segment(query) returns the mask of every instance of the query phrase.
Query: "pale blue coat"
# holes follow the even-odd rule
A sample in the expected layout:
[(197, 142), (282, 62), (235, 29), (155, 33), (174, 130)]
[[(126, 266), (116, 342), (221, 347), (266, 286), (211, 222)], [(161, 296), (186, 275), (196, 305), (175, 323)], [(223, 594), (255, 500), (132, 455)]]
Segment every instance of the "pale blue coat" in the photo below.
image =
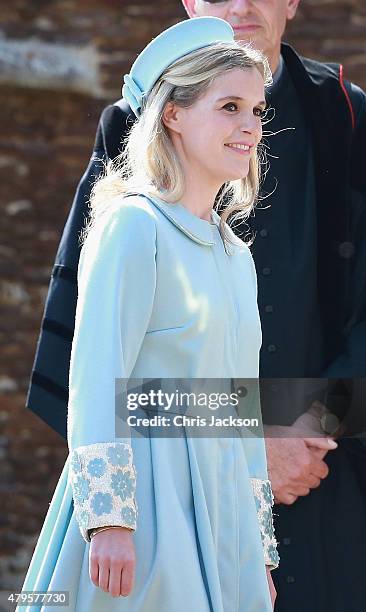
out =
[[(264, 564), (276, 566), (278, 558), (272, 527), (272, 496), (267, 474), (264, 443), (261, 437), (244, 438), (234, 434), (232, 438), (115, 438), (115, 378), (258, 378), (261, 330), (257, 306), (256, 274), (249, 248), (227, 228), (231, 240), (226, 253), (218, 228), (219, 216), (213, 212), (213, 223), (198, 218), (181, 205), (139, 195), (115, 199), (90, 232), (81, 253), (78, 275), (78, 301), (71, 359), (68, 428), (69, 455), (52, 500), (22, 590), (69, 590), (70, 603), (68, 609), (80, 612), (186, 612), (188, 607), (195, 612), (268, 612), (272, 610)], [(102, 525), (126, 525), (136, 529), (134, 536), (137, 559), (135, 588), (129, 597), (113, 598), (92, 584), (89, 577), (89, 547), (87, 529)], [(248, 395), (248, 409), (261, 416), (257, 386)], [(54, 609), (45, 605), (26, 608), (50, 612)]]

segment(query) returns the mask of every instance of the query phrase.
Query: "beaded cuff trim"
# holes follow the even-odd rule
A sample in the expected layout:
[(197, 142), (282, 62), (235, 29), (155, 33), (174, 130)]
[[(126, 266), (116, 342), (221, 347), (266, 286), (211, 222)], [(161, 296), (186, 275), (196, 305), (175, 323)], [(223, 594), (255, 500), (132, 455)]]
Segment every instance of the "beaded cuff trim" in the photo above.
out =
[(78, 447), (72, 451), (70, 458), (70, 465), (69, 476), (72, 487), (75, 513), (83, 538), (89, 543), (88, 530), (101, 526), (118, 526), (136, 529), (137, 506), (135, 501), (136, 473), (135, 468), (132, 462), (132, 450), (130, 445), (122, 443), (99, 443)]
[(271, 485), (269, 480), (263, 480), (255, 478), (251, 478), (251, 482), (256, 504), (257, 512), (264, 552), (265, 562), (266, 565), (270, 566), (270, 569), (275, 569), (279, 564), (279, 556), (277, 550), (277, 544), (274, 533), (272, 510), (272, 506), (274, 502)]

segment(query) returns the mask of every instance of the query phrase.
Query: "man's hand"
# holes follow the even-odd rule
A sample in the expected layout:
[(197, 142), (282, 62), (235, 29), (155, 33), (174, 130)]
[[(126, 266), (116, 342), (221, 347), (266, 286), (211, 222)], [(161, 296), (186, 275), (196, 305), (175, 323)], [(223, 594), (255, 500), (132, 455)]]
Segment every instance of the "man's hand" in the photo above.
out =
[(290, 427), (278, 426), (265, 427), (266, 447), (269, 478), (271, 482), (273, 492), (276, 503), (293, 504), (299, 496), (307, 496), (311, 490), (319, 486), (321, 482), (329, 473), (329, 469), (323, 459), (328, 451), (337, 448), (337, 444), (334, 440), (324, 437), (305, 437), (305, 433), (314, 434), (313, 430), (302, 427), (296, 428), (296, 424)]
[(322, 426), (322, 419), (327, 415), (331, 415), (333, 418), (332, 422), (336, 427), (328, 437), (333, 438), (331, 439), (337, 438), (343, 434), (345, 430), (344, 424), (339, 421), (336, 416), (331, 414), (324, 404), (319, 401), (314, 401), (308, 411), (299, 416), (297, 420), (294, 422), (293, 427), (297, 430), (303, 430), (304, 437), (327, 437)]
[(109, 593), (112, 597), (125, 596), (129, 595), (132, 590), (133, 586), (135, 570), (135, 549), (131, 530), (121, 527), (121, 528), (102, 531), (94, 535), (91, 541), (89, 553), (89, 568), (90, 578), (94, 585), (101, 588), (104, 592)]

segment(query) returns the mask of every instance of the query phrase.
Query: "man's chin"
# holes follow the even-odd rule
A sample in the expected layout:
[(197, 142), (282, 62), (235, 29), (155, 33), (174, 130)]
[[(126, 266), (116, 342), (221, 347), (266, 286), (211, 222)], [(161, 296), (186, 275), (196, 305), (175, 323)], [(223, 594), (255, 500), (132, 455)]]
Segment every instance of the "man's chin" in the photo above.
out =
[(266, 47), (265, 42), (260, 34), (252, 33), (248, 33), (237, 31), (239, 32), (235, 32), (235, 40), (239, 42), (248, 43), (252, 44), (254, 48), (263, 51)]

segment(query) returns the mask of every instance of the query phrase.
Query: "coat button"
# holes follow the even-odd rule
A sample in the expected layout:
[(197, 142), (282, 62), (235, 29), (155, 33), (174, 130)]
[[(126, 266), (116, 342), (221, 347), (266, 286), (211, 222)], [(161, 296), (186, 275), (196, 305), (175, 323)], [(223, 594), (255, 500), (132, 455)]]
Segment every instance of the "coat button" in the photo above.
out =
[(292, 576), (287, 576), (286, 578), (286, 582), (289, 583), (293, 583), (295, 582), (295, 578)]
[(262, 238), (266, 238), (268, 235), (268, 230), (266, 228), (262, 228), (259, 233)]
[(237, 394), (241, 397), (245, 397), (248, 393), (248, 391), (246, 387), (242, 386), (237, 388)]
[(264, 309), (266, 313), (273, 313), (273, 305), (269, 304), (265, 306)]
[(354, 254), (355, 250), (355, 247), (352, 242), (346, 242), (348, 241), (341, 243), (339, 246), (339, 253), (341, 257), (347, 259), (351, 258)]
[(270, 267), (264, 267), (262, 270), (262, 274), (265, 276), (269, 276), (270, 275), (272, 271)]
[(277, 348), (275, 344), (269, 344), (267, 348), (268, 352), (272, 353), (276, 352)]
[(291, 541), (292, 540), (288, 537), (284, 537), (282, 541), (282, 543), (286, 546), (290, 545)]

